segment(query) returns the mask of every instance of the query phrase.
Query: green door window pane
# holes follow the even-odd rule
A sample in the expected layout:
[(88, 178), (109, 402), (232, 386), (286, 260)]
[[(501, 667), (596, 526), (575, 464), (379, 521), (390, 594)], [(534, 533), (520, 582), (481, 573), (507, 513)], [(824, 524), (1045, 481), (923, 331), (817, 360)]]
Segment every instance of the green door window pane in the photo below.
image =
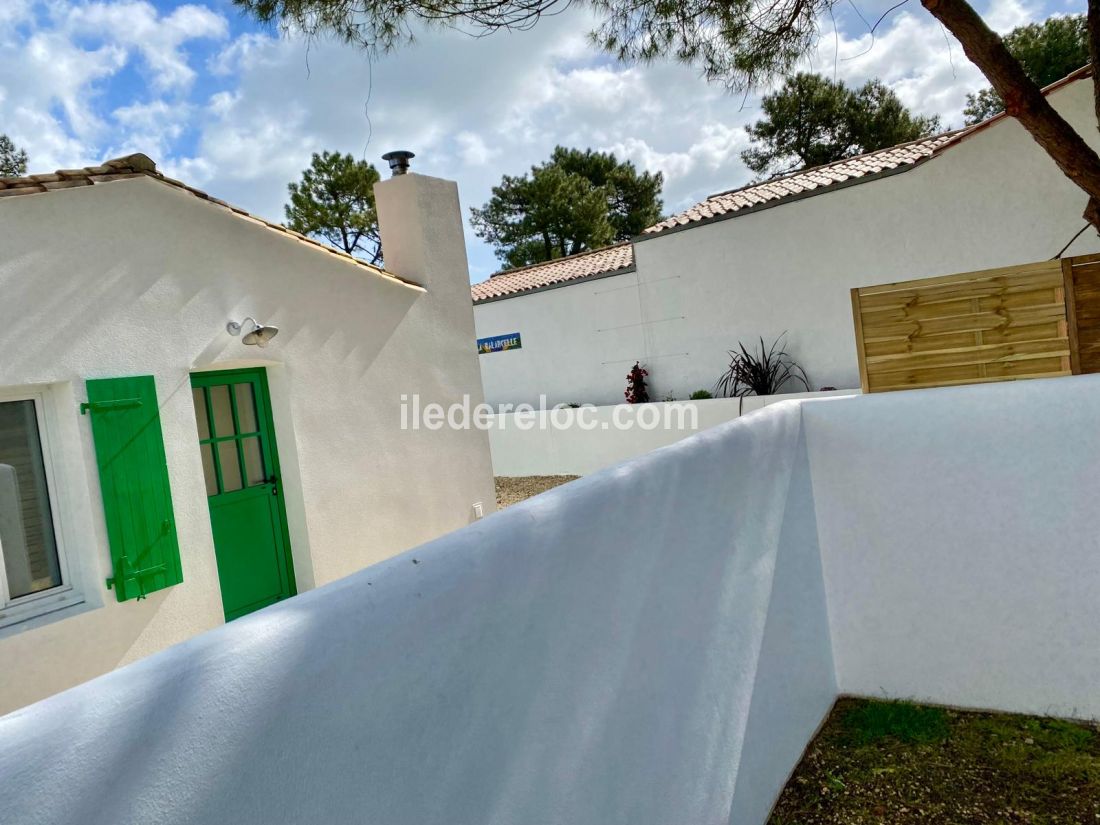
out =
[(238, 456), (236, 440), (217, 442), (218, 457), (221, 473), (222, 489), (223, 493), (239, 490), (243, 488), (242, 478)]
[(211, 444), (202, 444), (200, 447), (207, 495), (212, 496), (218, 493), (217, 475), (214, 462), (213, 453), (213, 448)]
[(256, 407), (253, 387), (251, 383), (239, 383), (234, 386), (238, 418), (238, 432), (242, 434), (253, 433), (259, 430), (257, 421)]
[(246, 486), (254, 486), (265, 483), (267, 479), (262, 454), (261, 445), (259, 437), (250, 437), (241, 440), (245, 468)]
[(214, 419), (215, 436), (220, 437), (232, 436), (236, 433), (234, 425), (232, 407), (228, 386), (223, 385), (209, 387), (209, 397)]
[(206, 440), (210, 438), (209, 421), (203, 388), (193, 388), (192, 393), (199, 439)]

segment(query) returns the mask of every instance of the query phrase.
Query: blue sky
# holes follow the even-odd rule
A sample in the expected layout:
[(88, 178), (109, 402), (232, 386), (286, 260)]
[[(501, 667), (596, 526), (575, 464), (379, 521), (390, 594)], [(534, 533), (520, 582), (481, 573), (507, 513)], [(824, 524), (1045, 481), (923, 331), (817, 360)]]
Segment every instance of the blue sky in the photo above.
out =
[[(146, 152), (169, 174), (271, 219), (281, 220), (287, 183), (296, 179), (314, 151), (339, 149), (376, 162), (385, 150), (401, 147), (417, 151), (416, 170), (457, 180), (464, 207), (482, 204), (502, 174), (518, 174), (545, 158), (556, 144), (611, 150), (646, 169), (665, 173), (665, 210), (670, 212), (751, 178), (737, 156), (747, 143), (743, 127), (758, 117), (756, 97), (731, 96), (699, 79), (693, 69), (663, 62), (642, 66), (618, 64), (590, 48), (584, 36), (592, 21), (581, 9), (542, 22), (535, 30), (475, 40), (459, 32), (426, 32), (415, 45), (370, 63), (360, 51), (331, 42), (312, 43), (259, 26), (242, 17), (229, 0), (0, 0), (0, 129), (29, 151), (32, 172), (87, 165), (134, 151)], [(873, 43), (849, 2), (838, 15), (837, 32), (827, 31), (806, 66), (857, 83), (876, 76), (890, 84), (912, 109), (941, 115), (946, 125), (961, 125), (965, 94), (985, 84), (976, 69), (915, 0), (911, 0), (882, 24)], [(1054, 14), (1084, 12), (1084, 3), (995, 0), (979, 7), (993, 27), (1001, 31)], [(467, 229), (472, 280), (481, 280), (498, 267), (491, 250)], [(856, 2), (865, 19), (875, 20), (891, 2)]]

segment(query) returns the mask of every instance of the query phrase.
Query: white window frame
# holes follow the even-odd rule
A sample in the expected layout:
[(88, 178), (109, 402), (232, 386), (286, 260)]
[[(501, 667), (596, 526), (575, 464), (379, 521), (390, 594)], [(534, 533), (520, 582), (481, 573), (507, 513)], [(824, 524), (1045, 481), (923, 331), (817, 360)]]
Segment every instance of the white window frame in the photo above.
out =
[(65, 498), (59, 491), (59, 466), (54, 445), (59, 442), (51, 417), (47, 413), (52, 411), (48, 392), (40, 389), (20, 389), (0, 388), (0, 403), (30, 401), (34, 404), (51, 518), (61, 580), (61, 585), (13, 599), (10, 598), (2, 547), (0, 545), (0, 630), (40, 616), (83, 603), (84, 597), (77, 580), (75, 566), (70, 564), (62, 513), (67, 504)]

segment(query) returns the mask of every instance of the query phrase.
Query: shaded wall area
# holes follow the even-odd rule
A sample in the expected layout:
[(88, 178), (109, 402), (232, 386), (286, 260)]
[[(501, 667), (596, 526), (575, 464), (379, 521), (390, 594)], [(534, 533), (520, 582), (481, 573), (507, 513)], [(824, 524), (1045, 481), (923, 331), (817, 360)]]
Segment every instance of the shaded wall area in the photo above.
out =
[(783, 403), (565, 485), (392, 559), (221, 628), (0, 720), (0, 793), (7, 816), (21, 823), (357, 821), (396, 823), (568, 823), (657, 825), (683, 821), (759, 825), (838, 692), (863, 693), (1037, 713), (1100, 716), (1100, 655), (1091, 644), (1100, 628), (1096, 525), (1086, 482), (1100, 465), (1100, 378), (1088, 377)]

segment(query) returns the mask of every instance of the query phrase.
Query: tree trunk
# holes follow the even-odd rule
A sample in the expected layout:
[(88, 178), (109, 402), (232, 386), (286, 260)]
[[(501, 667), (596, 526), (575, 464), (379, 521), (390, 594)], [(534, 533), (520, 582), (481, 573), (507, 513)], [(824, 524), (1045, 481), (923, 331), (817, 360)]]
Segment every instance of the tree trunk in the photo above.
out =
[[(1067, 177), (1088, 195), (1089, 201), (1083, 217), (1100, 231), (1100, 157), (1070, 125), (1054, 109), (1036, 84), (1029, 78), (998, 35), (991, 30), (965, 0), (921, 0), (923, 6), (945, 26), (960, 42), (968, 58), (980, 69), (1003, 100), (1007, 114), (1014, 116), (1055, 162)], [(1099, 0), (1089, 0), (1089, 18), (1090, 40), (1095, 21), (1093, 11)]]
[[(1100, 64), (1100, 0), (1088, 0), (1086, 23), (1087, 32), (1089, 43), (1089, 52), (1090, 62), (1094, 68)], [(1096, 83), (1094, 75), (1093, 91), (1094, 95), (1094, 106), (1097, 118), (1100, 124), (1100, 84)]]

